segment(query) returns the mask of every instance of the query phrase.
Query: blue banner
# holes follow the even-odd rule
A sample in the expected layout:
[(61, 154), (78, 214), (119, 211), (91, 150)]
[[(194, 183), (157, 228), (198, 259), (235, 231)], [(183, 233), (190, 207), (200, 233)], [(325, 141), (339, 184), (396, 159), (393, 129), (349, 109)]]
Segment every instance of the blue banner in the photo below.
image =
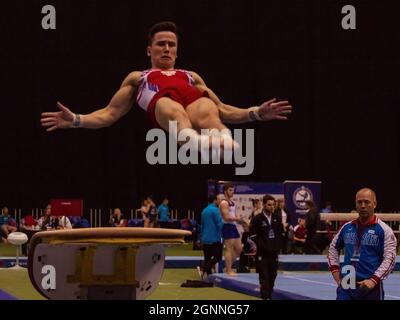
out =
[(235, 194), (249, 194), (261, 196), (261, 197), (267, 194), (273, 195), (283, 195), (283, 183), (267, 183), (245, 182), (223, 181), (217, 181), (217, 194), (223, 193), (223, 186), (228, 183), (233, 184), (235, 189)]
[(290, 222), (293, 226), (297, 225), (298, 217), (305, 214), (307, 211), (305, 202), (309, 200), (314, 201), (317, 211), (320, 205), (321, 181), (286, 181), (283, 183), (284, 189), (285, 206), (291, 217)]

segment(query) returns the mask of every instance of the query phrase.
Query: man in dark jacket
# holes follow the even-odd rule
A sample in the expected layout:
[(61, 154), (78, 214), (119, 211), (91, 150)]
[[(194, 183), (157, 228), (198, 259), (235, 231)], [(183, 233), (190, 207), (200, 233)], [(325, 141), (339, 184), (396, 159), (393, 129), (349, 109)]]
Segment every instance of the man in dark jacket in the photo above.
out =
[(275, 281), (277, 275), (278, 263), (278, 256), (281, 246), (283, 228), (282, 221), (277, 214), (273, 213), (274, 209), (275, 199), (270, 195), (265, 195), (263, 198), (263, 212), (253, 218), (250, 225), (250, 237), (257, 245), (257, 271), (259, 275), (261, 298), (270, 301)]

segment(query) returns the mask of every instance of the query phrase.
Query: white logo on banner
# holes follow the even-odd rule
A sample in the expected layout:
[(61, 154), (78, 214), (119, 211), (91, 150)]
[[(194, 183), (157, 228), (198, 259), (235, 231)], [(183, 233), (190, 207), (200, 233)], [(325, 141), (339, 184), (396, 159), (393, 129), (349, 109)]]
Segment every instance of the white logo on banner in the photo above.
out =
[(312, 191), (308, 188), (304, 186), (300, 186), (302, 187), (296, 189), (293, 193), (293, 202), (297, 208), (302, 209), (306, 209), (306, 203), (304, 202), (311, 200), (312, 202), (313, 198)]

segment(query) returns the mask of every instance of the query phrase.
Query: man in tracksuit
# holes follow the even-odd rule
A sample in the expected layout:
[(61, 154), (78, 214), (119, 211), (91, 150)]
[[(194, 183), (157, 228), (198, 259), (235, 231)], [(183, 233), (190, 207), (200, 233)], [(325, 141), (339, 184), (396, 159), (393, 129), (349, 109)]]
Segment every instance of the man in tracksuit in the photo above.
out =
[(250, 238), (257, 244), (257, 262), (256, 264), (259, 275), (261, 298), (266, 300), (270, 300), (277, 275), (278, 263), (278, 254), (281, 248), (283, 227), (281, 218), (274, 212), (275, 201), (274, 197), (266, 194), (263, 198), (263, 211), (251, 220), (250, 229)]
[[(392, 271), (396, 262), (396, 246), (397, 242), (394, 233), (390, 227), (373, 214), (377, 204), (375, 191), (367, 188), (363, 188), (356, 193), (356, 208), (359, 215), (358, 219), (349, 222), (342, 226), (338, 233), (331, 242), (328, 255), (328, 264), (334, 278), (338, 285), (337, 292), (337, 300), (383, 300), (384, 296), (382, 282)], [(343, 269), (344, 266), (353, 266), (355, 271), (356, 283), (355, 288), (344, 288), (342, 282), (342, 277), (346, 275), (348, 271)], [(339, 254), (341, 249), (344, 249), (344, 264), (340, 270)]]

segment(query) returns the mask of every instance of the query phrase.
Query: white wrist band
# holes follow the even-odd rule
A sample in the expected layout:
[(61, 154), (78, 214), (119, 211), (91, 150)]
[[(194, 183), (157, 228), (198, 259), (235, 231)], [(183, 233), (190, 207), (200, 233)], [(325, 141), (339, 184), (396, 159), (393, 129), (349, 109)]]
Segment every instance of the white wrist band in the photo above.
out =
[(249, 110), (249, 119), (252, 121), (261, 121), (262, 119), (259, 114), (258, 112), (260, 107), (256, 106), (252, 107), (251, 107), (247, 110)]

